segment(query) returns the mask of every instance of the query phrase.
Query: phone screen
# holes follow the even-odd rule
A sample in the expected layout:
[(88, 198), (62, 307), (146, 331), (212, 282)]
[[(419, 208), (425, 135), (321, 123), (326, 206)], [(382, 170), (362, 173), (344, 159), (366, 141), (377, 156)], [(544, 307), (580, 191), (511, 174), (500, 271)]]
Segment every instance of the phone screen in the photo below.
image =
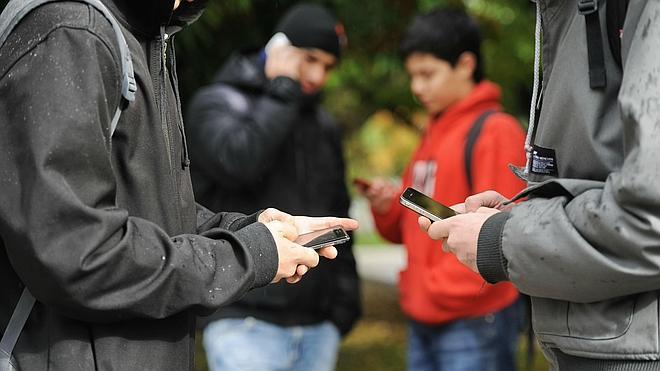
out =
[(448, 218), (457, 214), (454, 210), (436, 201), (424, 194), (408, 186), (401, 195), (400, 199), (400, 203), (421, 215), (426, 217), (433, 221)]
[(303, 246), (314, 249), (318, 249), (324, 247), (343, 243), (349, 240), (350, 238), (346, 231), (340, 227), (334, 227), (299, 235), (295, 242)]

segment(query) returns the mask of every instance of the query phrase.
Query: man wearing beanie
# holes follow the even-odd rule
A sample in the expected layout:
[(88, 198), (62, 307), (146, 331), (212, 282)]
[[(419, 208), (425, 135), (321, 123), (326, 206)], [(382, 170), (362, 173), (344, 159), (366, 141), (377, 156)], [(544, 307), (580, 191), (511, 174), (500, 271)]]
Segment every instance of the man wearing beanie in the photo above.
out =
[[(214, 82), (197, 93), (187, 113), (187, 133), (190, 145), (193, 184), (197, 200), (209, 209), (252, 212), (268, 207), (275, 207), (293, 214), (346, 216), (349, 206), (339, 129), (335, 122), (320, 106), (320, 91), (339, 60), (345, 36), (341, 25), (324, 7), (304, 3), (291, 8), (280, 21), (271, 40), (256, 54), (234, 54), (219, 71)], [(241, 300), (215, 313), (204, 331), (204, 342), (210, 370), (334, 370), (340, 338), (350, 330), (361, 314), (358, 278), (351, 246), (349, 242), (338, 246), (339, 254), (335, 262), (323, 261), (297, 285), (278, 284), (250, 292)]]

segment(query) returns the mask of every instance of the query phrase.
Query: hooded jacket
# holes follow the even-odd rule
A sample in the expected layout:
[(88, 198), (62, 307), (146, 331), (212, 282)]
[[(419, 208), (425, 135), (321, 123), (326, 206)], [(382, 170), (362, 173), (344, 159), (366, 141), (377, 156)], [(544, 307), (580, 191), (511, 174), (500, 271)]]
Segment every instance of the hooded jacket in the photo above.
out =
[(171, 35), (201, 13), (203, 1), (183, 2), (179, 11), (172, 13), (173, 1), (103, 0), (122, 27), (131, 52), (138, 87), (136, 99), (124, 110), (113, 138), (108, 135), (111, 117), (120, 101), (121, 70), (117, 42), (111, 25), (97, 9), (80, 2), (49, 3), (26, 15), (0, 50), (0, 199), (0, 328), (3, 332), (25, 284), (38, 300), (14, 349), (15, 367), (24, 370), (185, 370), (193, 367), (195, 316), (214, 309), (273, 279), (277, 268), (277, 252), (274, 241), (265, 226), (256, 222), (256, 215), (214, 214), (196, 205), (192, 193), (173, 63)]
[[(318, 96), (306, 96), (301, 93), (299, 85), (291, 79), (279, 77), (270, 82), (264, 75), (262, 56), (234, 54), (220, 70), (214, 82), (197, 93), (188, 109), (187, 128), (193, 162), (193, 183), (199, 202), (213, 210), (233, 210), (249, 213), (270, 206), (298, 215), (330, 216), (348, 216), (349, 198), (345, 184), (343, 155), (339, 127), (320, 106)], [(315, 324), (329, 319), (346, 335), (361, 314), (359, 284), (351, 242), (338, 246), (339, 256), (332, 262), (322, 259), (318, 267), (306, 274), (304, 280), (294, 286), (282, 282), (252, 291), (239, 301), (221, 309), (213, 318), (250, 316), (283, 326)]]
[[(464, 160), (465, 146), (469, 131), (478, 117), (486, 111), (500, 111), (500, 90), (495, 84), (485, 81), (480, 83), (463, 99), (447, 108), (442, 114), (431, 120), (421, 141), (402, 177), (402, 189), (412, 187), (447, 205), (461, 203), (471, 194), (492, 188), (511, 196), (521, 190), (524, 184), (506, 169), (509, 163), (520, 164), (524, 163), (524, 156), (519, 150), (524, 141), (523, 131), (515, 119), (502, 113), (494, 113), (487, 119), (473, 148), (473, 190), (469, 189)], [(400, 205), (395, 197), (387, 213), (381, 214), (373, 211), (374, 219), (381, 235), (392, 242), (405, 244), (407, 252), (407, 266), (400, 274), (399, 285), (401, 306), (405, 314), (416, 321), (429, 325), (445, 324), (454, 320), (481, 316), (501, 310), (514, 302), (518, 295), (516, 289), (510, 284), (486, 285), (483, 279), (463, 265), (452, 255), (443, 251), (441, 243), (430, 239), (418, 226), (418, 215)]]
[[(531, 196), (508, 213), (499, 213), (488, 219), (481, 229), (478, 246), (478, 263), (481, 274), (490, 282), (510, 280), (523, 292), (532, 296), (534, 330), (556, 368), (570, 370), (648, 370), (660, 368), (660, 253), (660, 166), (660, 68), (660, 1), (630, 0), (622, 33), (621, 48), (623, 67), (618, 68), (604, 38), (603, 44), (607, 81), (605, 89), (590, 89), (585, 18), (579, 14), (576, 1), (538, 0), (543, 36), (543, 84), (540, 114), (533, 141), (532, 164), (529, 174), (530, 187), (518, 197)], [(601, 34), (606, 36), (605, 23), (606, 5), (599, 1)]]

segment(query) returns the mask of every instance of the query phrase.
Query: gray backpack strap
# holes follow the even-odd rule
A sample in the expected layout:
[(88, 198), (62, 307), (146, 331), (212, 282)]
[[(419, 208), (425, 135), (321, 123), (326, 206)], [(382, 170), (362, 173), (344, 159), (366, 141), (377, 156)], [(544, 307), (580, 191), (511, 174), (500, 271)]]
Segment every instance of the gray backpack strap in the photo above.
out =
[[(119, 25), (112, 14), (100, 0), (74, 0), (91, 5), (101, 12), (108, 20), (111, 24), (115, 33), (119, 45), (122, 71), (122, 98), (129, 102), (134, 101), (137, 88), (131, 56), (127, 43)], [(36, 8), (44, 4), (61, 0), (11, 0), (6, 6), (0, 17), (0, 47), (2, 46), (11, 32), (24, 16)], [(123, 103), (120, 103), (111, 123), (110, 132), (110, 137), (114, 134), (119, 118)]]
[(35, 299), (26, 287), (23, 291), (21, 296), (16, 306), (0, 342), (0, 371), (10, 370), (11, 355), (14, 347), (30, 314), (35, 302)]

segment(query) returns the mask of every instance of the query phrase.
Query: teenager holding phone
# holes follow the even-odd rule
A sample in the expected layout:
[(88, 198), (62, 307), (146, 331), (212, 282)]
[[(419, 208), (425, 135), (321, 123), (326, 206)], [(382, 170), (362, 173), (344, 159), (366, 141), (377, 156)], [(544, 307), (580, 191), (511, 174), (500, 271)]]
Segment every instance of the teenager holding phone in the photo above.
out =
[[(402, 177), (402, 187), (395, 186), (381, 179), (374, 179), (364, 194), (369, 199), (378, 231), (388, 240), (406, 245), (408, 258), (407, 267), (401, 272), (399, 285), (402, 310), (410, 318), (407, 361), (409, 370), (488, 370), (509, 371), (515, 369), (514, 356), (518, 330), (518, 317), (515, 304), (518, 294), (511, 284), (487, 285), (482, 278), (459, 263), (454, 256), (443, 252), (441, 243), (432, 240), (418, 227), (418, 214), (399, 205), (399, 197), (406, 187), (411, 187), (446, 205), (453, 205), (478, 190), (495, 188), (511, 196), (524, 187), (508, 170), (507, 163), (522, 164), (525, 157), (515, 149), (524, 143), (524, 134), (514, 118), (500, 112), (500, 92), (496, 85), (483, 79), (480, 49), (480, 33), (474, 21), (462, 11), (436, 10), (415, 18), (402, 43), (406, 68), (411, 78), (411, 91), (427, 110), (430, 119), (421, 141)], [(486, 112), (492, 112), (483, 123), (480, 133), (473, 146), (471, 166), (466, 170), (465, 149), (471, 129)]]

